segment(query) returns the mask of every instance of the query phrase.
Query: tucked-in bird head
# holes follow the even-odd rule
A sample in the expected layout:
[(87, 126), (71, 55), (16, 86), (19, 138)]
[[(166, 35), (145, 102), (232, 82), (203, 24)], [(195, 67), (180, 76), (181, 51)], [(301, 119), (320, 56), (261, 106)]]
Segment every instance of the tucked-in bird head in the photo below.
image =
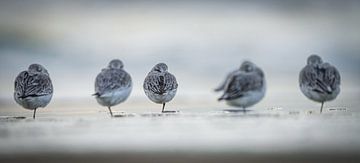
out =
[(153, 67), (152, 71), (162, 72), (166, 72), (168, 69), (167, 65), (164, 63), (159, 63)]
[(38, 73), (43, 73), (48, 74), (47, 70), (45, 68), (39, 64), (31, 64), (28, 69), (29, 73), (35, 74)]
[(248, 61), (245, 61), (241, 64), (240, 69), (240, 70), (246, 72), (250, 72), (254, 71), (255, 67), (255, 66), (252, 62)]
[(310, 65), (317, 65), (322, 63), (322, 61), (321, 57), (315, 54), (313, 54), (309, 56), (307, 60), (307, 64)]
[(117, 59), (114, 59), (110, 61), (108, 67), (111, 69), (120, 69), (124, 67), (123, 62), (121, 60)]

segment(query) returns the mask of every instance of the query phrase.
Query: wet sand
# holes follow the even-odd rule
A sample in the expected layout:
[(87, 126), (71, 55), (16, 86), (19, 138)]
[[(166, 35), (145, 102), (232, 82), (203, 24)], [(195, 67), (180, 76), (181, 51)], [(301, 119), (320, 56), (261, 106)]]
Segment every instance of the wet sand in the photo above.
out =
[(132, 112), (114, 111), (115, 117), (111, 118), (105, 109), (101, 110), (83, 109), (55, 115), (46, 111), (40, 112), (35, 120), (28, 116), (11, 116), (5, 115), (0, 117), (0, 162), (7, 162), (134, 162), (356, 162), (360, 161), (360, 115), (357, 111), (342, 107), (327, 108), (321, 115), (314, 110), (289, 110), (282, 108), (270, 108), (262, 110), (252, 110), (246, 112), (215, 108), (204, 110), (195, 109), (187, 110), (181, 110), (177, 113), (162, 114), (158, 112), (150, 112), (145, 109), (136, 109)]

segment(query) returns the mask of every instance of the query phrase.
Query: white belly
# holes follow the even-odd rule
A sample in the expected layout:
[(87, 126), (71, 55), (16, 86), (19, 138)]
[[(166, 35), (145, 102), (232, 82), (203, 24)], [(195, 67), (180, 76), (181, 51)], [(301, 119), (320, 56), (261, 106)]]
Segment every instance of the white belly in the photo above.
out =
[(129, 96), (131, 92), (132, 88), (132, 86), (125, 88), (114, 90), (110, 92), (104, 94), (99, 97), (96, 97), (97, 102), (100, 104), (100, 105), (109, 107), (114, 106), (120, 103), (125, 101)]
[(257, 103), (264, 97), (265, 93), (265, 86), (262, 90), (258, 91), (254, 91), (246, 93), (245, 95), (239, 98), (231, 100), (226, 100), (227, 104), (232, 106), (246, 108), (251, 106)]

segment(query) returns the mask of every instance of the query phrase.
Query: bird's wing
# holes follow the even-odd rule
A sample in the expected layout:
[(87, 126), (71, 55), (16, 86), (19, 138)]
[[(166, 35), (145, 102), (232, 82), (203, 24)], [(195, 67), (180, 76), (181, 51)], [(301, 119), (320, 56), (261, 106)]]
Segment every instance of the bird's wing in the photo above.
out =
[(15, 91), (17, 96), (23, 98), (31, 96), (39, 96), (51, 94), (53, 93), (53, 88), (52, 83), (50, 77), (46, 74), (30, 74), (26, 71), (23, 71), (16, 77), (15, 82)]
[(311, 90), (316, 92), (325, 94), (326, 93), (331, 93), (340, 83), (340, 76), (338, 71), (337, 71), (335, 67), (331, 66), (318, 66), (316, 67), (308, 65), (300, 72), (300, 84), (308, 87), (312, 89)]
[(230, 73), (226, 76), (226, 77), (224, 81), (216, 88), (215, 87), (214, 91), (217, 92), (224, 90), (225, 87), (227, 82), (235, 72), (236, 72), (238, 71), (234, 71)]
[(263, 86), (264, 82), (261, 76), (259, 76), (253, 73), (251, 74), (239, 73), (241, 74), (234, 75), (231, 77), (226, 85), (225, 91), (223, 95), (218, 99), (220, 100), (224, 100), (222, 99), (229, 100), (235, 99), (241, 97), (248, 92), (251, 91), (261, 90)]
[(100, 95), (112, 90), (122, 88), (127, 88), (131, 86), (131, 82), (132, 82), (130, 75), (128, 73), (121, 69), (103, 69), (101, 73), (100, 72), (96, 78), (95, 84), (95, 88), (96, 94), (98, 94)]
[(16, 77), (15, 81), (14, 90), (15, 88), (15, 93), (17, 97), (23, 96), (25, 93), (26, 86), (25, 85), (28, 79), (29, 74), (27, 73), (29, 72), (24, 71), (22, 72)]
[(175, 76), (167, 72), (163, 73), (150, 73), (145, 79), (144, 86), (143, 84), (144, 89), (148, 90), (157, 94), (162, 94), (167, 93), (167, 92), (172, 90), (177, 89), (178, 85)]
[(315, 67), (311, 65), (308, 65), (304, 67), (300, 73), (300, 77), (299, 78), (300, 82), (299, 82), (301, 86), (305, 86), (312, 90), (313, 91), (321, 93), (326, 93), (326, 89), (324, 85), (321, 81), (319, 76), (320, 74), (320, 73)]
[(340, 80), (341, 80), (340, 74), (337, 69), (333, 66), (327, 63), (323, 65), (323, 69), (325, 69), (325, 72), (323, 78), (324, 84), (330, 88), (331, 90), (335, 90), (340, 84)]
[(314, 85), (316, 78), (317, 75), (313, 67), (309, 65), (305, 66), (300, 72), (299, 77), (299, 84), (301, 85), (310, 86)]

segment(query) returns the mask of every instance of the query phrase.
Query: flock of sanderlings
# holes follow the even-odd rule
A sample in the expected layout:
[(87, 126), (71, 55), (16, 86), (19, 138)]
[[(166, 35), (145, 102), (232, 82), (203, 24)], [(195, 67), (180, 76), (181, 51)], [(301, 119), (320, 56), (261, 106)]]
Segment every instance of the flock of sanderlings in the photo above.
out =
[[(241, 64), (240, 68), (228, 74), (225, 80), (215, 91), (223, 91), (223, 95), (217, 100), (221, 101), (224, 100), (229, 105), (244, 109), (257, 103), (264, 97), (266, 89), (265, 76), (262, 70), (253, 63), (246, 61)], [(324, 102), (334, 100), (340, 92), (340, 75), (337, 69), (329, 63), (325, 62), (317, 55), (310, 55), (307, 60), (307, 65), (300, 71), (299, 80), (300, 89), (305, 96), (314, 101), (321, 103), (320, 114), (322, 111)], [(14, 98), (17, 103), (27, 109), (33, 110), (33, 117), (35, 120), (36, 108), (44, 107), (50, 102), (53, 94), (53, 86), (48, 72), (42, 65), (36, 64), (31, 64), (27, 71), (23, 71), (16, 77), (15, 82)], [(97, 76), (95, 82), (95, 93), (93, 94), (99, 104), (108, 108), (112, 117), (111, 107), (123, 102), (129, 97), (132, 89), (132, 81), (131, 77), (124, 69), (124, 65), (119, 59), (113, 59)], [(177, 92), (178, 84), (174, 75), (169, 72), (166, 63), (159, 63), (152, 68), (145, 78), (143, 85), (144, 92), (149, 99), (155, 103), (162, 104), (162, 113), (173, 112), (164, 110), (165, 104), (173, 99)]]

